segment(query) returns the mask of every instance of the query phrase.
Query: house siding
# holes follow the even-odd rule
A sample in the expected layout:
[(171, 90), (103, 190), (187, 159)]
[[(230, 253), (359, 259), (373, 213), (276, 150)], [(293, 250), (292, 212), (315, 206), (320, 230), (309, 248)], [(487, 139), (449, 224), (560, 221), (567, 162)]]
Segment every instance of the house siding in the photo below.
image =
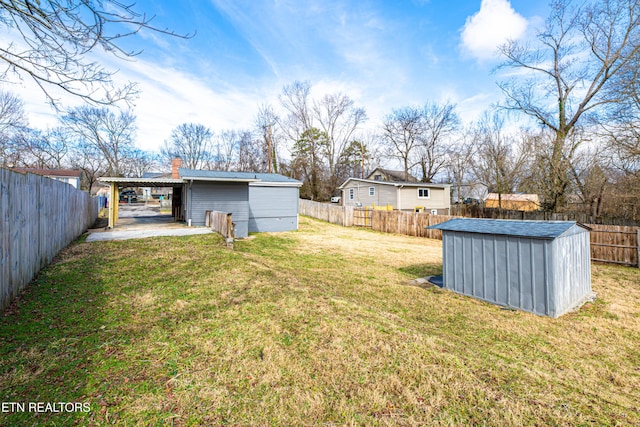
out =
[(267, 186), (259, 186), (249, 185), (249, 213), (248, 232), (274, 232), (298, 230), (298, 211), (299, 187)]
[(205, 211), (209, 210), (225, 212), (231, 213), (235, 227), (235, 237), (242, 238), (248, 236), (249, 211), (249, 189), (247, 183), (222, 183), (218, 182), (212, 183), (194, 181), (191, 185), (186, 185), (188, 198), (185, 218), (190, 219), (193, 226), (205, 226)]
[[(392, 205), (395, 210), (397, 208), (396, 199), (396, 188), (389, 185), (382, 185), (374, 183), (357, 182), (353, 182), (343, 189), (342, 198), (342, 204), (345, 206), (355, 206), (358, 202), (362, 204), (362, 206), (373, 206), (371, 205), (381, 206)], [(349, 189), (354, 188), (354, 200), (349, 200)], [(374, 196), (370, 196), (369, 190), (370, 186), (375, 188), (375, 192)]]
[(419, 198), (418, 195), (418, 187), (413, 186), (401, 188), (399, 190), (400, 204), (399, 209), (412, 211), (418, 206), (423, 206), (428, 213), (432, 209), (437, 209), (439, 214), (449, 214), (450, 208), (450, 192), (449, 188), (436, 188), (426, 185), (420, 188), (428, 188), (430, 191), (430, 198)]

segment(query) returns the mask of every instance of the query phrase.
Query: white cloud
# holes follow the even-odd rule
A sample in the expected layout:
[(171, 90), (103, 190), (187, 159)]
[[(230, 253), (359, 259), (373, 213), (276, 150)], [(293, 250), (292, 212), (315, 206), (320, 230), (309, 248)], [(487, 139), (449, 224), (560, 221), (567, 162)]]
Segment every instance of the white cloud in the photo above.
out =
[(515, 11), (508, 0), (482, 0), (480, 10), (475, 14), (467, 18), (461, 34), (461, 48), (464, 53), (480, 60), (489, 60), (498, 57), (497, 48), (508, 39), (518, 39), (526, 33), (528, 21)]

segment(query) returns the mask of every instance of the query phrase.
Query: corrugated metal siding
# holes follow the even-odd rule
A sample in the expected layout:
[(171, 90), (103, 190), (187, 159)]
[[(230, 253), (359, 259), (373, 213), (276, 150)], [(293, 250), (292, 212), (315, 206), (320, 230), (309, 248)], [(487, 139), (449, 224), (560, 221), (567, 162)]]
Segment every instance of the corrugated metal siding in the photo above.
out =
[(565, 235), (553, 241), (554, 251), (557, 255), (555, 259), (557, 260), (554, 270), (554, 282), (565, 284), (564, 286), (556, 286), (554, 298), (555, 303), (553, 316), (557, 317), (581, 305), (591, 294), (590, 257), (590, 241), (588, 232), (584, 232), (577, 234)]
[(192, 220), (192, 225), (197, 226), (205, 226), (205, 210), (212, 210), (231, 213), (235, 227), (235, 237), (248, 237), (249, 208), (249, 192), (247, 183), (194, 182), (187, 191), (189, 195), (188, 200), (187, 216), (185, 218)]
[(549, 265), (547, 255), (551, 241), (537, 239), (458, 232), (445, 232), (443, 240), (444, 286), (456, 292), (501, 305), (520, 309), (543, 315), (554, 315), (554, 308), (550, 306), (549, 295), (549, 287), (551, 282), (547, 280)]
[(443, 265), (444, 287), (453, 291), (497, 304), (516, 308), (542, 315), (557, 317), (579, 306), (591, 295), (589, 232), (576, 225), (567, 233), (556, 239), (545, 239), (484, 234), (444, 230), (443, 235)]
[(273, 232), (297, 230), (298, 226), (298, 211), (299, 189), (296, 187), (287, 187), (249, 186), (249, 219), (248, 228), (249, 232)]

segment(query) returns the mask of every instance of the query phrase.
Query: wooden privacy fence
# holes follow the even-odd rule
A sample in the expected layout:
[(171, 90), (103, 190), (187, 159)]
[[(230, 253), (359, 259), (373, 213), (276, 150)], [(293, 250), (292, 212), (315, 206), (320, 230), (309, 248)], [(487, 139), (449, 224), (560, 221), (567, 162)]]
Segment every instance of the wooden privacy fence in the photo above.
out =
[[(459, 216), (437, 215), (411, 212), (376, 210), (368, 209), (367, 213), (370, 217), (370, 221), (363, 222), (363, 208), (352, 208), (337, 206), (305, 200), (300, 200), (300, 214), (309, 216), (336, 224), (348, 226), (367, 226), (376, 231), (437, 239), (442, 240), (442, 234), (440, 230), (427, 230), (426, 227), (441, 223)], [(591, 247), (591, 259), (595, 261), (640, 267), (640, 227), (630, 226), (619, 226), (592, 224), (584, 224), (591, 229), (590, 237)], [(333, 221), (325, 218), (331, 217)]]
[(234, 236), (234, 224), (232, 220), (232, 214), (223, 212), (215, 211), (211, 211), (207, 210), (205, 213), (205, 226), (210, 227), (214, 231), (218, 233), (227, 239), (227, 243), (233, 242)]
[(303, 215), (326, 221), (331, 223), (348, 227), (349, 226), (353, 226), (354, 216), (354, 208), (325, 203), (321, 203), (303, 199), (299, 199), (299, 213)]
[(0, 168), (0, 311), (4, 309), (19, 292), (33, 279), (40, 269), (48, 265), (56, 254), (86, 230), (96, 220), (99, 208), (98, 200), (68, 184), (38, 175), (30, 174), (25, 175)]
[(607, 225), (585, 224), (592, 229), (590, 234), (591, 248), (591, 260), (640, 267), (640, 227)]

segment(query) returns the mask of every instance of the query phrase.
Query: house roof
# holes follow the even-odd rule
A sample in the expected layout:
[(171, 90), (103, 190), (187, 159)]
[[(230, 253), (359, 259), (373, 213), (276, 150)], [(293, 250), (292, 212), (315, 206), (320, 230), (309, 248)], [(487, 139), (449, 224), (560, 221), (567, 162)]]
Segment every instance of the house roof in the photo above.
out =
[(11, 171), (23, 173), (31, 173), (44, 176), (70, 177), (78, 178), (82, 175), (82, 170), (78, 169), (53, 169), (31, 168), (16, 168), (10, 168)]
[(283, 175), (262, 173), (244, 172), (210, 171), (198, 170), (179, 168), (180, 178), (170, 178), (170, 174), (163, 174), (159, 177), (146, 177), (138, 178), (116, 177), (100, 177), (98, 181), (109, 183), (114, 183), (124, 186), (168, 186), (174, 184), (181, 184), (187, 180), (199, 181), (222, 182), (237, 182), (248, 183), (254, 185), (292, 186), (302, 186), (301, 182)]
[(356, 178), (348, 178), (338, 189), (342, 189), (351, 181), (355, 181), (364, 183), (368, 185), (384, 185), (398, 187), (428, 188), (450, 188), (452, 184), (423, 183), (425, 182), (403, 182), (381, 181), (364, 179)]
[(270, 183), (282, 185), (286, 185), (299, 186), (303, 184), (300, 181), (278, 174), (246, 172), (220, 171), (198, 170), (179, 168), (179, 172), (182, 179), (187, 180), (212, 181), (225, 181), (238, 182), (261, 183)]
[(369, 174), (369, 178), (370, 177), (375, 174), (376, 171), (379, 171), (390, 177), (392, 182), (418, 182), (418, 180), (413, 176), (403, 171), (399, 171), (380, 168), (376, 168), (374, 171)]
[(589, 228), (581, 224), (574, 221), (529, 221), (490, 219), (455, 218), (445, 222), (427, 228), (445, 231), (457, 231), (471, 233), (500, 235), (522, 237), (549, 239), (553, 239), (560, 236), (573, 227), (578, 226), (588, 230)]

